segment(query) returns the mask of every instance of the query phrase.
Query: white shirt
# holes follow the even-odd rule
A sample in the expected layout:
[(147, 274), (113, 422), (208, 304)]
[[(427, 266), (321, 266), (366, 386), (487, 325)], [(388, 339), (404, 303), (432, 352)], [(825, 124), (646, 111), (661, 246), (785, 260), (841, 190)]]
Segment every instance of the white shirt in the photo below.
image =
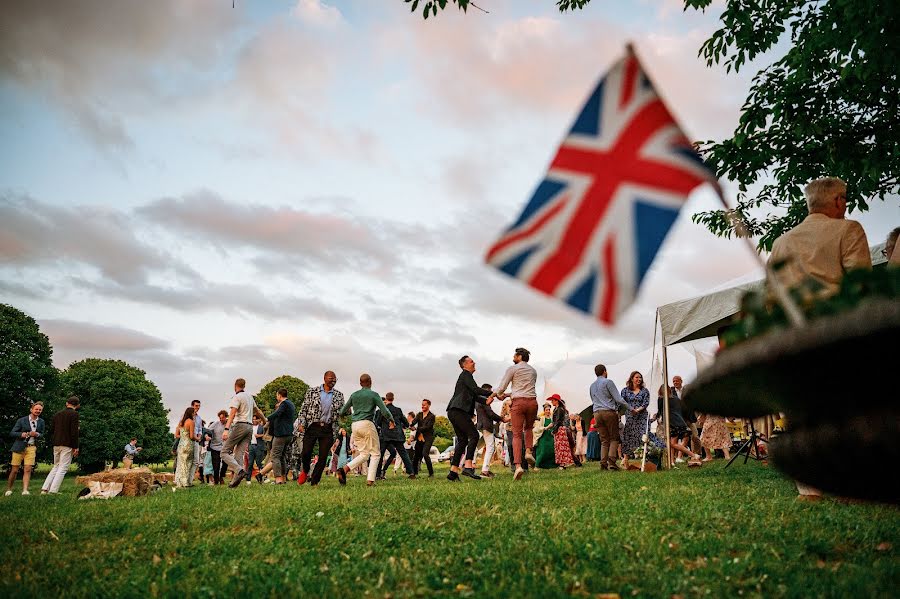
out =
[[(37, 418), (33, 417), (34, 416), (29, 415), (29, 421), (32, 433), (36, 431), (36, 426)], [(27, 441), (27, 445), (31, 446), (35, 444), (35, 437), (29, 436)]]
[(235, 394), (231, 400), (229, 407), (237, 410), (232, 423), (242, 423), (251, 424), (254, 404), (252, 397), (244, 391), (242, 391)]
[(506, 391), (507, 387), (511, 385), (511, 398), (536, 398), (536, 393), (535, 388), (537, 376), (536, 370), (526, 362), (522, 361), (508, 368), (497, 388), (495, 390), (498, 394)]

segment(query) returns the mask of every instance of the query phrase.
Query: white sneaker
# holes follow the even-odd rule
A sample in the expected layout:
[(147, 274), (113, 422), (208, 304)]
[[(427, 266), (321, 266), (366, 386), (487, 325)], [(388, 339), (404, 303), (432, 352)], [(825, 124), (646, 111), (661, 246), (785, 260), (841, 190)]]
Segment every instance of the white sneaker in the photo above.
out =
[(517, 481), (521, 480), (521, 479), (525, 472), (523, 468), (519, 467), (517, 467), (514, 474), (514, 480)]
[(680, 458), (676, 458), (675, 463), (683, 463), (686, 461), (683, 458), (679, 457)]
[(7, 497), (12, 495), (12, 490), (7, 490), (4, 495)]
[(248, 486), (252, 486), (252, 481), (246, 481), (245, 485), (246, 484)]
[(22, 495), (30, 495), (30, 493), (27, 489), (22, 491)]

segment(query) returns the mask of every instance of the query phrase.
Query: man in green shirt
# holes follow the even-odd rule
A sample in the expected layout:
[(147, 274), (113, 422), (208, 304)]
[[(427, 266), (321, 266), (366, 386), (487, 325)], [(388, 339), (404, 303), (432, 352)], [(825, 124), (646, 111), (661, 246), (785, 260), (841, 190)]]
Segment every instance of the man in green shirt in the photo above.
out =
[(351, 428), (354, 442), (359, 453), (356, 457), (337, 472), (340, 484), (346, 485), (346, 474), (363, 463), (368, 459), (367, 486), (374, 486), (381, 452), (377, 431), (373, 421), (376, 409), (380, 410), (383, 417), (391, 430), (396, 426), (393, 417), (379, 395), (371, 389), (372, 383), (370, 375), (363, 373), (360, 377), (361, 389), (353, 392), (339, 413), (343, 417), (352, 407), (352, 423)]

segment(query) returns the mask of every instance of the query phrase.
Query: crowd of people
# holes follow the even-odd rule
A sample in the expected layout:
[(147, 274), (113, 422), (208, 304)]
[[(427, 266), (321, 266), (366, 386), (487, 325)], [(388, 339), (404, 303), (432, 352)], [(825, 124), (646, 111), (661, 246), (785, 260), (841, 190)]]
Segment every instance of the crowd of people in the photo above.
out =
[[(309, 389), (296, 407), (285, 388), (277, 390), (274, 410), (268, 416), (258, 408), (243, 379), (236, 379), (228, 410), (220, 410), (215, 420), (207, 424), (200, 416), (201, 401), (195, 399), (180, 418), (174, 431), (175, 488), (187, 488), (199, 483), (234, 487), (254, 481), (282, 485), (293, 479), (300, 485), (317, 486), (326, 471), (344, 485), (350, 474), (364, 476), (369, 487), (386, 478), (392, 465), (396, 474), (401, 466), (409, 479), (418, 478), (423, 461), (429, 477), (435, 476), (430, 452), (435, 438), (435, 417), (429, 399), (422, 399), (420, 412), (405, 413), (395, 405), (392, 391), (382, 397), (373, 390), (369, 374), (360, 375), (360, 388), (345, 399), (333, 371), (327, 371), (321, 384)], [(588, 428), (579, 413), (570, 413), (562, 396), (552, 395), (538, 414), (535, 369), (529, 365), (530, 351), (519, 347), (496, 390), (489, 384), (477, 385), (474, 379), (475, 361), (467, 355), (459, 360), (460, 374), (446, 412), (456, 435), (448, 480), (494, 478), (491, 468), (495, 455), (511, 469), (514, 480), (519, 481), (529, 469), (581, 467), (585, 461), (596, 460), (604, 470), (619, 470), (619, 458), (625, 469), (648, 430), (649, 395), (640, 372), (633, 372), (624, 388), (618, 391), (601, 364), (594, 369), (598, 379), (589, 388), (594, 413)], [(669, 394), (672, 448), (698, 461), (699, 455), (687, 447), (699, 441), (710, 459), (715, 448), (727, 452), (732, 442), (723, 419), (707, 415), (701, 435), (686, 423), (698, 421), (680, 405), (681, 377), (675, 377)], [(73, 395), (51, 421), (54, 464), (43, 485), (41, 493), (57, 493), (73, 458), (78, 456), (80, 400)], [(31, 471), (36, 461), (36, 443), (46, 432), (41, 401), (13, 426), (12, 466), (5, 495), (10, 496), (20, 468), (24, 467), (23, 494), (28, 496)], [(124, 446), (122, 464), (129, 469), (142, 450), (134, 436)], [(480, 472), (475, 472), (476, 450), (480, 442), (483, 448)], [(351, 433), (340, 425), (343, 416), (351, 417)], [(503, 401), (499, 416), (491, 406), (497, 398)]]
[[(622, 389), (618, 389), (601, 363), (593, 369), (597, 379), (590, 385), (591, 419), (570, 411), (560, 395), (551, 396), (538, 414), (535, 370), (530, 364), (530, 351), (519, 346), (498, 386), (475, 383), (476, 362), (468, 355), (459, 359), (460, 373), (446, 411), (456, 437), (448, 480), (458, 482), (463, 477), (478, 480), (495, 476), (489, 467), (498, 451), (518, 482), (532, 468), (568, 468), (595, 459), (605, 471), (628, 469), (641, 446), (665, 449), (662, 435), (651, 433), (650, 424), (668, 411), (668, 438), (677, 461), (696, 466), (722, 452), (727, 459), (733, 441), (725, 417), (693, 414), (682, 405), (683, 380), (676, 374), (666, 394), (666, 383), (657, 390), (657, 416), (649, 418), (650, 395), (641, 372), (632, 372)], [(365, 475), (368, 486), (385, 477), (393, 461), (395, 473), (401, 464), (410, 479), (416, 478), (424, 461), (429, 477), (435, 475), (430, 455), (435, 436), (435, 417), (428, 399), (422, 400), (421, 411), (404, 415), (394, 404), (393, 392), (382, 397), (373, 390), (369, 374), (360, 375), (360, 388), (345, 400), (333, 371), (327, 371), (321, 384), (309, 389), (296, 407), (285, 388), (277, 390), (275, 409), (267, 416), (260, 411), (242, 379), (236, 379), (229, 409), (218, 412), (216, 421), (205, 424), (199, 414), (201, 402), (194, 400), (181, 417), (174, 432), (175, 486), (190, 487), (197, 480), (212, 485), (224, 484), (231, 471), (230, 487), (251, 483), (254, 469), (258, 483), (286, 484), (288, 478), (316, 487), (327, 469), (344, 486), (350, 474)], [(873, 267), (866, 237), (860, 224), (846, 219), (847, 185), (835, 176), (810, 181), (805, 190), (809, 214), (802, 223), (775, 241), (770, 261), (785, 265), (778, 275), (788, 287), (810, 278), (819, 282), (824, 296), (836, 292), (847, 270)], [(71, 463), (79, 452), (79, 398), (73, 395), (52, 420), (53, 467), (42, 485), (41, 494), (57, 493)], [(23, 495), (27, 495), (39, 440), (47, 433), (40, 401), (14, 424), (11, 467), (5, 496), (10, 496), (19, 470), (23, 469)], [(900, 226), (889, 233), (883, 252), (890, 266), (900, 265), (900, 251), (896, 250)], [(124, 446), (123, 463), (129, 468), (142, 449), (134, 437)], [(474, 468), (479, 441), (485, 447), (480, 473)], [(340, 418), (349, 414), (352, 421), (350, 435), (341, 425)], [(817, 496), (818, 492), (797, 483), (802, 496)], [(503, 401), (499, 416), (490, 405), (497, 399)]]

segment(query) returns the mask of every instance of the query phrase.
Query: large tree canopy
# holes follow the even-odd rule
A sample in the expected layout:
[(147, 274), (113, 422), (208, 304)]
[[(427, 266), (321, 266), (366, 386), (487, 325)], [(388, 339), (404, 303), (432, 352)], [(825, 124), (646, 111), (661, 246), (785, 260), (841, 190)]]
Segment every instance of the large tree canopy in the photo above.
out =
[(116, 461), (122, 458), (124, 445), (135, 435), (143, 449), (135, 461), (141, 463), (154, 463), (169, 460), (173, 437), (169, 430), (168, 410), (164, 408), (160, 392), (154, 383), (146, 378), (145, 372), (123, 361), (89, 358), (71, 364), (60, 376), (61, 397), (76, 394), (81, 400), (80, 416), (81, 432), (79, 462), (84, 470), (91, 471), (101, 469), (106, 461)]
[(309, 387), (309, 385), (299, 378), (284, 374), (274, 379), (265, 385), (254, 398), (260, 410), (267, 415), (274, 411), (276, 401), (275, 396), (278, 389), (285, 388), (288, 392), (288, 397), (299, 411), (300, 405)]
[[(759, 246), (769, 250), (775, 239), (798, 224), (808, 214), (801, 189), (809, 180), (826, 175), (839, 176), (848, 183), (848, 209), (868, 210), (868, 202), (897, 192), (900, 179), (900, 74), (896, 39), (900, 39), (900, 4), (894, 0), (743, 0), (729, 2), (721, 18), (723, 25), (700, 49), (708, 65), (724, 63), (726, 70), (739, 70), (744, 64), (781, 43), (790, 43), (786, 55), (756, 74), (734, 136), (721, 142), (707, 141), (701, 145), (702, 154), (719, 176), (739, 183), (738, 212), (751, 235), (760, 237)], [(724, 210), (695, 214), (694, 220), (707, 226), (713, 233), (728, 237), (735, 233), (735, 220)], [(705, 9), (712, 0), (686, 0), (686, 6)], [(766, 216), (754, 218), (749, 211), (765, 206)]]
[[(736, 72), (766, 52), (786, 50), (782, 57), (756, 74), (732, 138), (699, 143), (701, 153), (720, 178), (737, 182), (739, 191), (735, 211), (718, 210), (696, 214), (693, 218), (718, 236), (731, 237), (739, 225), (759, 240), (759, 248), (769, 249), (778, 237), (798, 224), (808, 214), (802, 190), (808, 181), (826, 175), (842, 177), (848, 184), (848, 209), (867, 210), (869, 202), (900, 192), (900, 75), (897, 40), (900, 36), (900, 3), (895, 0), (729, 0), (720, 18), (722, 25), (699, 49), (708, 66), (719, 65)], [(591, 0), (556, 0), (560, 12), (583, 8)], [(685, 9), (706, 10), (713, 0), (684, 0)], [(444, 2), (426, 2), (424, 16), (433, 15), (448, 5)], [(465, 11), (468, 1), (457, 0), (453, 2)]]
[[(43, 400), (46, 404), (54, 392), (58, 374), (52, 363), (52, 350), (47, 336), (40, 332), (38, 325), (34, 319), (12, 306), (0, 303), (0, 430), (4, 451), (10, 447), (12, 441), (8, 434), (17, 419), (27, 414), (35, 401)], [(49, 406), (45, 406), (44, 420), (50, 419)]]

